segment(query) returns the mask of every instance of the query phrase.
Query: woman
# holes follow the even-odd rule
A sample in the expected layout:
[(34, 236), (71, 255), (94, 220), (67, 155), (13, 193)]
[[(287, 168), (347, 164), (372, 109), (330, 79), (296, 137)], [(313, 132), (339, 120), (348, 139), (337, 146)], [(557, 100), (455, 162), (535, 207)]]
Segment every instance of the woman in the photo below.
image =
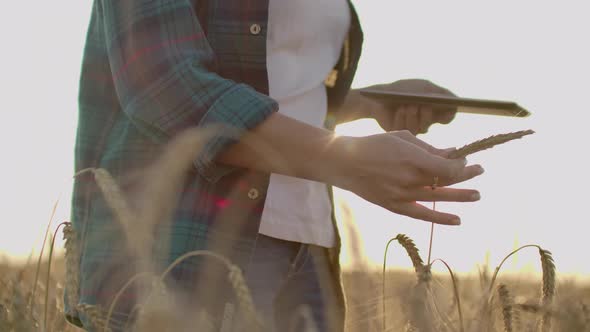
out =
[[(436, 179), (440, 187), (461, 182), (483, 173), (480, 166), (466, 166), (466, 161), (445, 159), (446, 151), (433, 148), (411, 134), (426, 131), (433, 122), (449, 123), (454, 112), (436, 112), (413, 105), (384, 106), (349, 90), (360, 57), (362, 34), (355, 11), (347, 0), (238, 0), (181, 1), (95, 0), (88, 32), (81, 77), (79, 124), (76, 152), (76, 169), (103, 168), (109, 171), (131, 199), (147, 179), (134, 176), (160, 156), (164, 145), (189, 128), (209, 128), (208, 135), (183, 183), (170, 221), (157, 230), (154, 254), (145, 253), (158, 272), (184, 253), (204, 249), (226, 257), (242, 271), (256, 307), (268, 331), (281, 331), (298, 326), (300, 311), (309, 309), (320, 331), (342, 331), (345, 311), (338, 264), (339, 237), (335, 228), (329, 185), (343, 188), (396, 213), (441, 224), (458, 225), (458, 216), (430, 210), (415, 201), (476, 201), (480, 195), (474, 190), (430, 187)], [(79, 261), (80, 289), (67, 289), (74, 300), (67, 302), (68, 317), (92, 331), (92, 319), (79, 303), (107, 309), (123, 285), (136, 273), (142, 259), (125, 250), (125, 235), (90, 173), (82, 173), (75, 181), (72, 223), (82, 247)], [(167, 277), (167, 286), (184, 308), (204, 308), (221, 329), (241, 330), (233, 296), (226, 284), (226, 270), (213, 259), (193, 258), (175, 267)], [(364, 117), (375, 117), (387, 133), (358, 138), (335, 136), (331, 130), (335, 124)], [(123, 331), (126, 322), (135, 320), (132, 309), (140, 295), (137, 289), (123, 292), (115, 306), (110, 328)], [(426, 81), (408, 80), (381, 87), (388, 89), (450, 93)], [(160, 242), (169, 244), (164, 252)]]

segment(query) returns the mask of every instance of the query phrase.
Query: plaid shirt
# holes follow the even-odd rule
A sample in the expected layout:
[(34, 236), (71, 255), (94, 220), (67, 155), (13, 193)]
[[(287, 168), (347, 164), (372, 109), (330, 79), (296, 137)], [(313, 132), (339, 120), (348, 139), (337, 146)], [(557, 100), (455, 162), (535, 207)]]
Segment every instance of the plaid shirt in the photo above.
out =
[[(157, 230), (157, 239), (169, 242), (167, 252), (152, 257), (161, 268), (186, 252), (204, 249), (220, 253), (244, 268), (256, 238), (270, 174), (218, 165), (214, 161), (219, 153), (237, 140), (243, 133), (259, 124), (278, 109), (277, 102), (268, 97), (268, 81), (266, 67), (266, 39), (268, 11), (268, 0), (157, 0), (94, 0), (83, 59), (79, 95), (79, 116), (75, 155), (76, 171), (91, 168), (104, 168), (110, 172), (126, 194), (131, 196), (140, 184), (135, 176), (155, 159), (169, 140), (188, 128), (203, 128), (213, 125), (221, 125), (208, 140), (197, 156), (183, 186), (171, 221)], [(105, 309), (125, 282), (134, 274), (137, 261), (125, 249), (124, 234), (107, 205), (91, 173), (84, 173), (75, 179), (71, 220), (80, 246), (78, 303), (98, 305)], [(349, 89), (360, 54), (362, 34), (352, 5), (352, 25), (339, 61), (327, 82), (329, 101), (328, 128), (333, 126), (330, 120)], [(172, 271), (171, 278), (177, 287), (192, 285), (199, 276), (199, 262), (189, 259)], [(124, 320), (134, 298), (132, 291), (122, 295), (114, 317), (115, 322)], [(75, 309), (76, 303), (66, 303), (68, 319), (78, 324), (87, 319)], [(230, 136), (224, 128), (232, 127)], [(337, 263), (337, 249), (333, 256)]]

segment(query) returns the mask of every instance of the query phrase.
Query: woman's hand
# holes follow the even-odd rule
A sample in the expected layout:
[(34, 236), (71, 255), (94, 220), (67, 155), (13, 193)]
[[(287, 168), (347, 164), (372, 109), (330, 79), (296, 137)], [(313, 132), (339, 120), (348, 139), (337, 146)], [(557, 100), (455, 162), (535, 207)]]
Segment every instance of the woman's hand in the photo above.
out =
[[(470, 202), (479, 200), (479, 194), (476, 190), (447, 188), (445, 186), (462, 182), (484, 173), (480, 165), (466, 166), (466, 159), (446, 159), (449, 150), (439, 150), (418, 139), (408, 131), (398, 131), (358, 138), (342, 138), (340, 145), (347, 163), (345, 175), (340, 181), (336, 179), (335, 184), (353, 192), (371, 202), (396, 213), (440, 224), (453, 225), (461, 224), (458, 216), (429, 209), (416, 202), (422, 201), (443, 201)], [(436, 176), (438, 188), (432, 189)]]
[[(357, 102), (358, 107), (365, 108), (367, 116), (375, 119), (385, 131), (407, 130), (414, 134), (426, 133), (431, 125), (435, 123), (447, 124), (452, 121), (457, 110), (453, 108), (441, 109), (435, 109), (426, 105), (420, 105), (389, 103), (378, 101), (358, 94), (356, 97), (353, 93), (352, 97), (362, 99)], [(431, 93), (435, 95), (455, 96), (452, 92), (429, 81), (420, 79), (408, 79), (404, 80), (400, 80), (390, 84), (383, 84), (371, 86), (370, 88), (379, 90), (412, 93)]]
[[(221, 154), (216, 161), (229, 165), (252, 169), (268, 173), (276, 173), (330, 184), (353, 192), (365, 199), (396, 213), (436, 223), (454, 225), (459, 224), (459, 218), (455, 215), (434, 211), (416, 203), (422, 201), (446, 201), (467, 202), (479, 200), (479, 193), (475, 190), (444, 188), (446, 186), (462, 182), (481, 174), (484, 170), (479, 166), (465, 166), (466, 159), (446, 159), (450, 150), (439, 150), (418, 139), (408, 131), (391, 132), (363, 137), (355, 137), (337, 136), (328, 130), (314, 127), (292, 119), (280, 113), (274, 113), (258, 126), (245, 134), (240, 141)], [(436, 177), (438, 178), (436, 190), (431, 189)]]

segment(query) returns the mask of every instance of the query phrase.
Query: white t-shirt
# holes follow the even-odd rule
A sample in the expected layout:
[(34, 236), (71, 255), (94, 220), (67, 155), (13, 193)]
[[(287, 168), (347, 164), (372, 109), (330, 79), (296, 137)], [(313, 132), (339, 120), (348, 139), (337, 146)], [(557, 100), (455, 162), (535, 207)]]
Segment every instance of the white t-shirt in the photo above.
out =
[[(350, 14), (347, 0), (270, 0), (267, 39), (267, 64), (269, 84), (269, 95), (279, 102), (279, 112), (288, 116), (316, 127), (323, 127), (327, 109), (327, 95), (324, 80), (338, 61), (340, 51), (350, 25)], [(333, 247), (335, 243), (335, 232), (331, 219), (332, 210), (326, 184), (272, 173), (261, 221), (259, 232), (265, 235), (286, 240), (317, 245), (325, 247)]]

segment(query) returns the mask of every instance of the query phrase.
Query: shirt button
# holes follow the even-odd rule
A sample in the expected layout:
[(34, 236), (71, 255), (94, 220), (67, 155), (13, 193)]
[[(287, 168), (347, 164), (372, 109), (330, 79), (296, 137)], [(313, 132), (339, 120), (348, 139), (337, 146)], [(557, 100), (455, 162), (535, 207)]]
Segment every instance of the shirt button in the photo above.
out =
[(259, 191), (257, 189), (253, 188), (251, 188), (248, 192), (248, 197), (253, 200), (257, 199), (259, 196)]
[(253, 24), (250, 26), (250, 30), (251, 34), (256, 35), (260, 34), (261, 28), (259, 24)]

